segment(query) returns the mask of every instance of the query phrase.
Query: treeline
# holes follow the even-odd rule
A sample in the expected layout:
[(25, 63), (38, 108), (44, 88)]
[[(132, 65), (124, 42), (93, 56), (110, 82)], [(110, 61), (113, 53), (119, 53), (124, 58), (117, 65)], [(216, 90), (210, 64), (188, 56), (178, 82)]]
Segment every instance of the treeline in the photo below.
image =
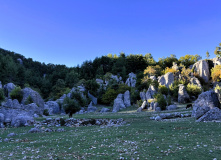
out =
[(134, 55), (132, 54), (126, 56), (123, 52), (118, 55), (109, 54), (106, 56), (98, 57), (91, 61), (85, 61), (81, 66), (71, 67), (66, 67), (65, 65), (61, 65), (47, 64), (34, 61), (30, 58), (26, 58), (19, 54), (9, 51), (0, 48), (0, 81), (4, 84), (11, 82), (22, 87), (30, 87), (40, 93), (44, 99), (56, 99), (63, 95), (64, 93), (68, 93), (72, 87), (83, 84), (85, 85), (86, 89), (92, 92), (96, 91), (97, 87), (95, 79), (98, 78), (103, 79), (106, 73), (111, 73), (115, 75), (121, 76), (124, 82), (126, 81), (128, 74), (132, 72), (138, 75), (138, 81), (143, 78), (143, 73), (145, 69), (149, 66), (158, 66), (163, 69), (167, 67), (171, 67), (175, 61), (177, 64), (181, 63), (188, 67), (188, 66), (193, 64), (201, 58), (199, 55), (187, 55), (182, 57), (178, 60), (175, 55), (171, 55), (170, 57), (162, 58), (157, 62), (153, 59), (153, 56), (149, 53), (145, 55), (139, 54)]

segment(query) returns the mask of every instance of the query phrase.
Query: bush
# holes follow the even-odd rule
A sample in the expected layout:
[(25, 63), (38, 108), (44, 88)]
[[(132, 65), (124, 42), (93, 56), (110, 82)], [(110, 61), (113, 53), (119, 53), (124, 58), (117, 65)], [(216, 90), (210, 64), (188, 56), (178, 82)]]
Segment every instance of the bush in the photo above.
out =
[(167, 67), (164, 72), (165, 75), (166, 73), (170, 72), (174, 74), (179, 71), (177, 70), (176, 69)]
[(104, 95), (102, 97), (102, 102), (105, 104), (109, 104), (114, 101), (114, 99), (117, 97), (117, 93), (114, 89), (108, 88)]
[(211, 69), (211, 76), (213, 81), (215, 81), (219, 82), (221, 79), (221, 65), (216, 65), (215, 67)]
[(165, 110), (167, 105), (167, 102), (163, 95), (159, 93), (160, 94), (155, 95), (156, 101), (157, 103), (158, 101), (158, 107), (162, 108), (161, 109), (161, 110)]
[(33, 103), (33, 100), (31, 96), (29, 95), (27, 99), (25, 101), (25, 105), (27, 105)]
[(132, 88), (124, 84), (120, 84), (118, 87), (117, 93), (119, 94), (121, 93), (124, 94), (128, 89), (130, 92), (131, 89)]
[(193, 96), (198, 97), (198, 96), (202, 91), (201, 87), (198, 86), (194, 84), (190, 84), (190, 82), (187, 86), (187, 91), (190, 96)]
[(138, 108), (142, 106), (143, 101), (141, 100), (137, 100), (136, 104)]
[(165, 85), (159, 85), (158, 90), (159, 88), (158, 92), (159, 90), (159, 93), (166, 95), (167, 95), (169, 90), (168, 89)]
[(87, 105), (87, 99), (83, 98), (80, 92), (72, 92), (71, 97), (71, 99), (73, 99), (77, 100), (80, 106), (83, 107), (86, 105)]
[(4, 91), (3, 89), (0, 89), (0, 103), (4, 101), (5, 100)]
[(137, 100), (140, 100), (140, 96), (138, 91), (133, 88), (131, 88), (130, 98), (131, 100), (131, 104), (135, 104)]
[(44, 109), (43, 113), (44, 114), (42, 115), (49, 116), (49, 114), (48, 109)]
[(21, 104), (21, 102), (23, 98), (23, 94), (20, 87), (16, 87), (15, 89), (11, 91), (10, 95), (11, 99), (14, 99), (12, 100), (17, 99)]
[(174, 83), (169, 86), (169, 92), (172, 97), (176, 100), (178, 99), (178, 95), (179, 85), (178, 87), (179, 83), (178, 81), (174, 81)]
[(72, 117), (72, 113), (73, 114), (80, 110), (81, 108), (79, 104), (75, 99), (71, 99), (67, 97), (66, 97), (63, 102), (63, 108), (67, 114), (68, 112)]

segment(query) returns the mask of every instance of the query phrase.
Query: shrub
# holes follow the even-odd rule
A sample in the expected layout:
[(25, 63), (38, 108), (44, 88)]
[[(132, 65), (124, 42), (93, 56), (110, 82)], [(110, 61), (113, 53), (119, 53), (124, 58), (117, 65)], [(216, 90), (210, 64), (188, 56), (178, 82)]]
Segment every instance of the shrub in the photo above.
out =
[(66, 97), (63, 102), (63, 108), (67, 114), (68, 112), (72, 117), (72, 113), (73, 114), (80, 110), (81, 108), (79, 104), (75, 99), (71, 99), (67, 97)]
[(158, 90), (159, 88), (158, 92), (159, 90), (159, 93), (166, 95), (168, 94), (168, 88), (164, 85), (159, 85)]
[(43, 113), (44, 114), (42, 115), (49, 116), (49, 114), (48, 109), (44, 109)]
[(77, 100), (80, 106), (83, 107), (87, 104), (87, 100), (83, 97), (82, 96), (80, 92), (72, 92), (71, 97), (71, 99), (73, 99)]
[(102, 97), (102, 102), (105, 104), (109, 104), (114, 101), (114, 99), (117, 97), (117, 93), (114, 89), (108, 88), (104, 95)]
[(174, 81), (174, 83), (169, 86), (169, 91), (171, 96), (176, 100), (178, 99), (178, 92), (179, 88), (178, 84), (179, 86), (179, 81)]
[(215, 81), (219, 82), (221, 79), (221, 65), (216, 65), (215, 67), (211, 69), (211, 76), (213, 81)]
[(10, 96), (13, 100), (16, 99), (20, 102), (21, 102), (23, 98), (23, 94), (20, 87), (16, 87), (15, 89), (11, 91)]
[(166, 73), (170, 72), (174, 74), (179, 71), (177, 70), (176, 69), (167, 67), (164, 72), (165, 75)]
[(33, 100), (31, 96), (29, 95), (25, 101), (25, 105), (33, 103)]
[(162, 108), (161, 109), (161, 110), (165, 110), (167, 105), (167, 102), (163, 95), (159, 93), (160, 94), (155, 95), (156, 101), (157, 103), (158, 101), (158, 107)]
[(119, 94), (121, 93), (124, 94), (128, 89), (130, 92), (131, 88), (130, 87), (124, 84), (120, 84), (118, 87), (117, 93)]
[(0, 89), (0, 103), (4, 101), (5, 100), (4, 91), (3, 89)]
[(187, 86), (187, 91), (190, 96), (194, 96), (198, 97), (198, 96), (202, 91), (201, 87), (198, 86), (194, 84), (190, 84), (190, 82)]
[(140, 100), (140, 96), (138, 90), (136, 90), (133, 88), (131, 88), (130, 99), (131, 99), (131, 103), (134, 104), (135, 104), (137, 100)]
[(167, 98), (167, 104), (168, 106), (172, 104), (172, 100), (170, 94)]
[(143, 102), (142, 100), (137, 100), (136, 104), (138, 108), (141, 107), (141, 106)]

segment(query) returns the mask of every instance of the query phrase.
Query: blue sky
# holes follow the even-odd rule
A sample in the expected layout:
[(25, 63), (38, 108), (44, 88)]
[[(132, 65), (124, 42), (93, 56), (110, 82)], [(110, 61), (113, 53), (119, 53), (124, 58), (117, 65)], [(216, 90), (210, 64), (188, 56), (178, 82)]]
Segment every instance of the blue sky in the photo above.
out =
[(161, 57), (166, 57), (175, 54), (178, 58), (187, 54), (200, 54), (204, 59), (207, 49), (212, 57), (216, 56), (212, 53), (221, 41), (221, 14), (220, 10), (221, 0), (67, 0), (63, 1), (59, 0), (0, 0), (0, 47), (9, 50), (19, 53), (28, 58), (30, 57), (34, 60), (47, 63), (62, 64), (69, 66), (76, 66), (86, 60), (92, 60), (97, 57), (111, 53), (116, 55), (123, 51), (127, 54), (142, 54), (151, 53), (156, 61)]

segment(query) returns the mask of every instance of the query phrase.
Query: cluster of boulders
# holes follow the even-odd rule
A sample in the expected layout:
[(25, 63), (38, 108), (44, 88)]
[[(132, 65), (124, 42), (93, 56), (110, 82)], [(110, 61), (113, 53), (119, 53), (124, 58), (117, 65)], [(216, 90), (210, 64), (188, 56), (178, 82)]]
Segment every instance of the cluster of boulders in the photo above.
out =
[(117, 98), (114, 100), (113, 111), (111, 112), (117, 112), (122, 109), (126, 109), (124, 108), (131, 106), (130, 96), (130, 92), (128, 90), (123, 94), (118, 94)]
[(47, 118), (46, 120), (40, 121), (39, 121), (34, 124), (35, 128), (40, 128), (44, 126), (51, 127), (57, 127), (64, 126), (71, 127), (88, 126), (94, 125), (103, 126), (117, 126), (122, 125), (126, 123), (122, 118), (118, 119), (77, 119), (71, 118), (67, 119), (59, 118)]
[(177, 112), (173, 113), (163, 113), (154, 117), (150, 117), (151, 120), (161, 121), (162, 120), (167, 119), (182, 118), (191, 117), (191, 114), (187, 113), (184, 114)]
[[(9, 83), (5, 85), (4, 84), (4, 89), (7, 94), (6, 100), (2, 104), (2, 106), (0, 106), (0, 128), (4, 128), (5, 126), (9, 126), (16, 127), (32, 125), (34, 122), (34, 116), (42, 115), (43, 114), (44, 106), (44, 102), (39, 93), (35, 91), (30, 88), (25, 88), (21, 90), (23, 95), (23, 98), (20, 104), (17, 99), (12, 100), (10, 96), (11, 90), (15, 89), (15, 85), (13, 83)], [(29, 104), (26, 104), (27, 97), (31, 97), (33, 103)]]
[(218, 96), (218, 94), (214, 92), (216, 91), (211, 90), (209, 91), (207, 91), (200, 94), (198, 98), (194, 103), (193, 106), (192, 117), (196, 117), (195, 118), (197, 122), (208, 121), (217, 120), (221, 120), (221, 115), (220, 102)]

